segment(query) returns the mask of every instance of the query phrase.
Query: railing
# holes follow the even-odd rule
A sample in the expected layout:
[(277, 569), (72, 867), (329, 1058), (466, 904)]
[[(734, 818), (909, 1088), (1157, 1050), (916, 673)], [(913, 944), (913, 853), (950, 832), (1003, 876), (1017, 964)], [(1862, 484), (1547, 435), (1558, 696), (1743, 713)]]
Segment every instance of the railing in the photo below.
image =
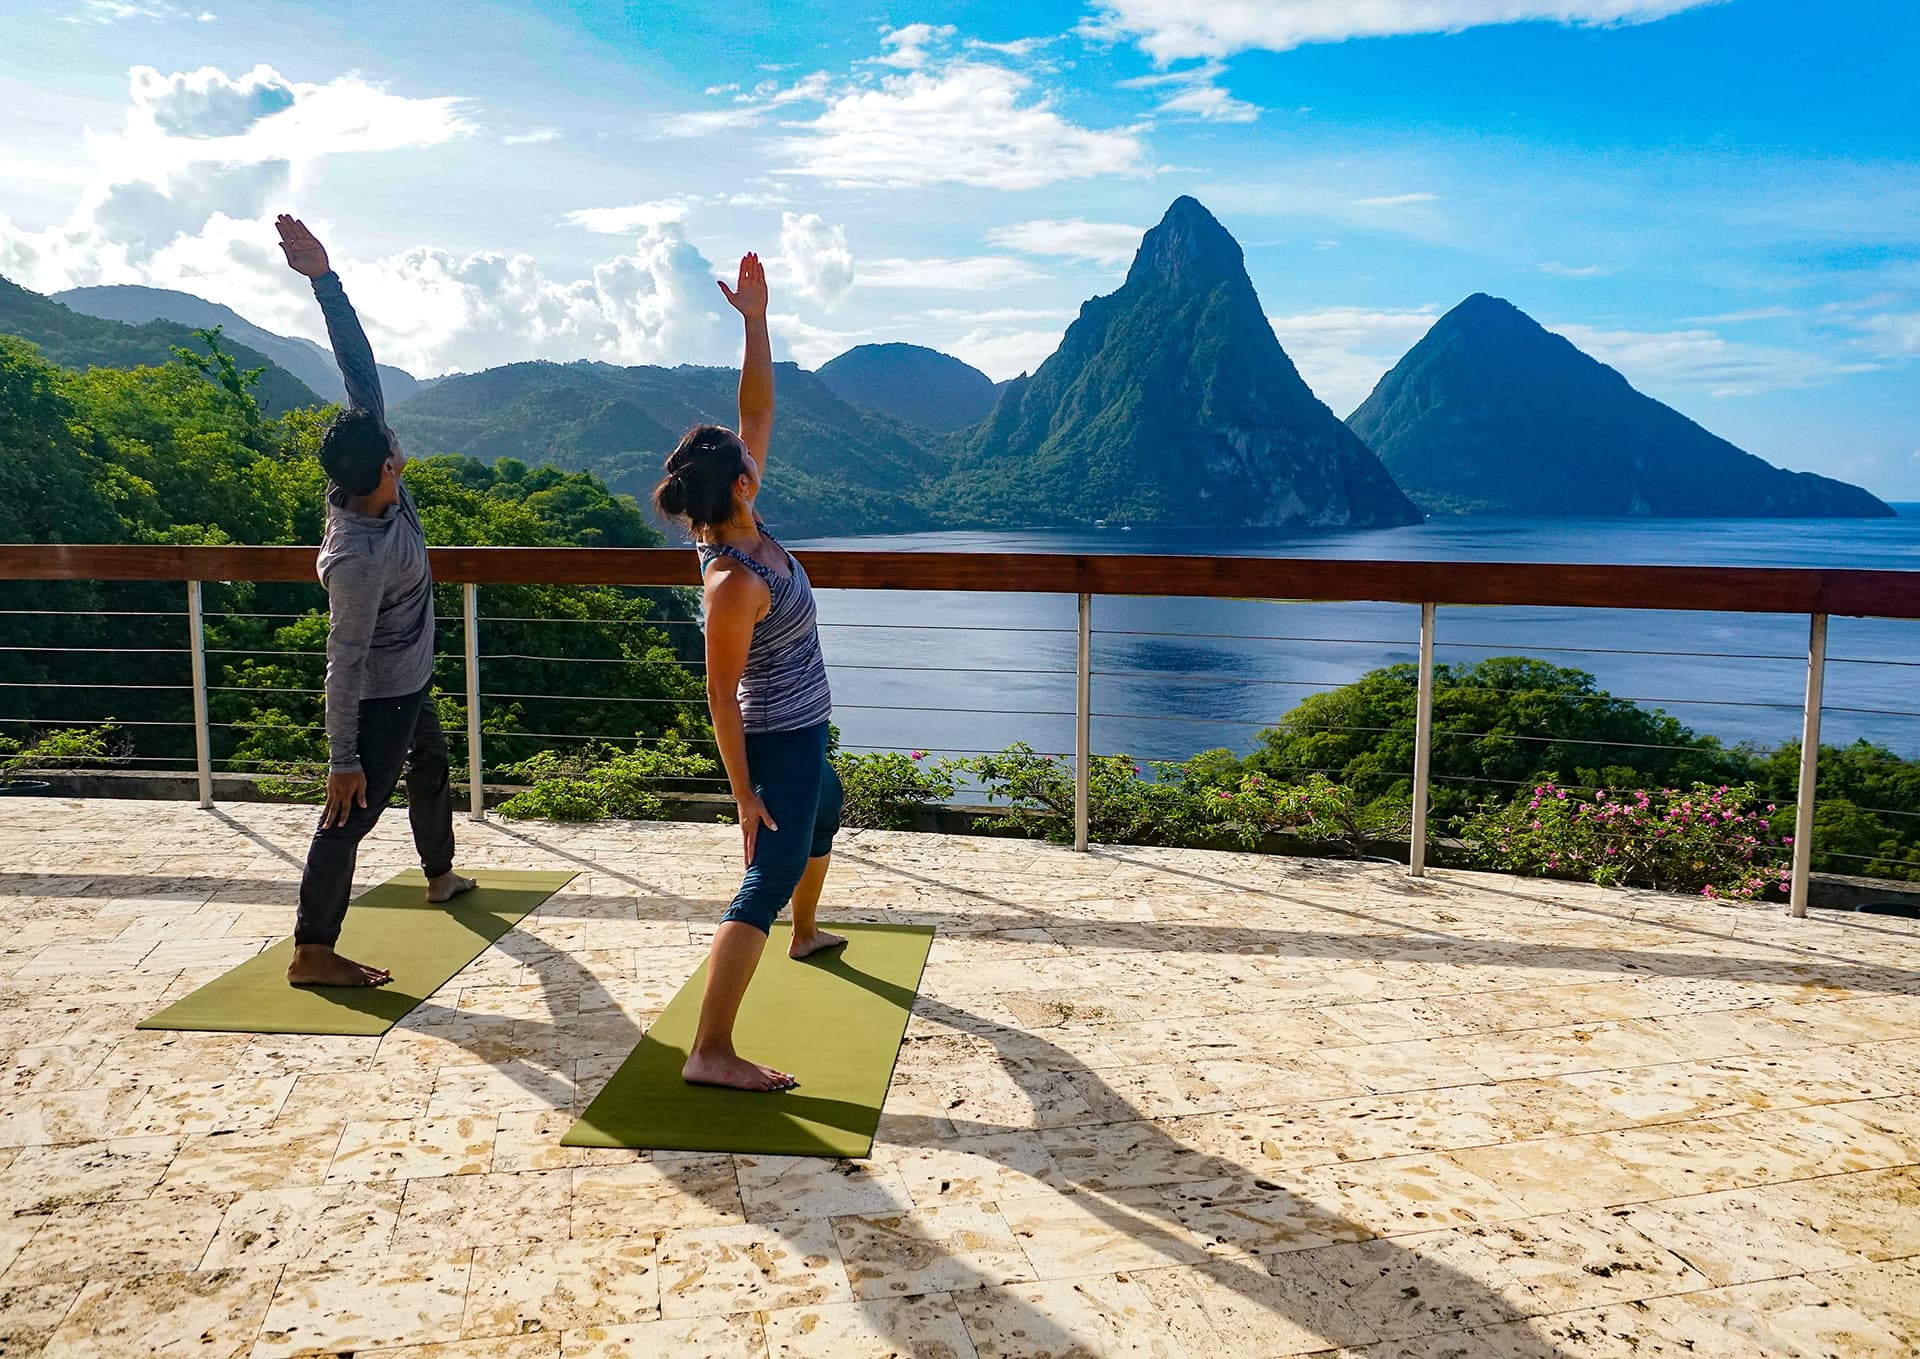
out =
[[(1085, 850), (1088, 841), (1092, 706), (1092, 607), (1095, 596), (1150, 596), (1239, 600), (1375, 602), (1418, 606), (1420, 614), (1410, 873), (1424, 875), (1434, 739), (1434, 655), (1436, 640), (1438, 607), (1517, 606), (1799, 615), (1809, 620), (1790, 905), (1795, 917), (1806, 913), (1830, 615), (1920, 620), (1920, 572), (1173, 556), (815, 551), (807, 553), (808, 573), (817, 589), (1057, 594), (1078, 601), (1074, 687), (1075, 848)], [(202, 587), (206, 581), (313, 583), (315, 548), (52, 545), (0, 545), (0, 580), (184, 582), (197, 772), (202, 806), (212, 803), (213, 769)], [(699, 583), (693, 556), (682, 549), (432, 548), (435, 579), (460, 585), (472, 815), (484, 811), (479, 586), (690, 586)]]

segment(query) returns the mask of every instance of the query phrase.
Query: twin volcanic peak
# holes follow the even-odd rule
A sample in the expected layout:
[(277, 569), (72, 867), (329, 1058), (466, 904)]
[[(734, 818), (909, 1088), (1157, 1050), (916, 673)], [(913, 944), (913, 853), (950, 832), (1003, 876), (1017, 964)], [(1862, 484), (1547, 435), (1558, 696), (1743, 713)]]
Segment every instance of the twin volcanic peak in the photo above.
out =
[(1182, 196), (1146, 236), (1121, 289), (1086, 303), (1056, 352), (1032, 376), (1009, 383), (989, 417), (957, 450), (954, 469), (937, 489), (937, 500), (960, 520), (1013, 525), (1082, 524), (1105, 520), (1204, 527), (1299, 525), (1370, 527), (1416, 523), (1422, 516), (1360, 439), (1311, 393), (1282, 349), (1255, 295), (1238, 243), (1196, 200)]
[(1780, 469), (1720, 438), (1661, 402), (1636, 391), (1619, 372), (1585, 354), (1502, 299), (1476, 293), (1450, 311), (1390, 370), (1348, 421), (1408, 493), (1428, 511), (1574, 517), (1886, 517), (1895, 512), (1864, 489), (1830, 478)]

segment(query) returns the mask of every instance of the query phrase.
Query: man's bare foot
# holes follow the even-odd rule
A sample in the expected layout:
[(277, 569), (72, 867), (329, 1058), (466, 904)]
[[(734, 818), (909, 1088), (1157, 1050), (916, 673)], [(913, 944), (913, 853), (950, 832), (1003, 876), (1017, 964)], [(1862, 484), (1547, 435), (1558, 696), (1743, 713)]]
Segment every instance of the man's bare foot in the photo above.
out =
[(385, 969), (361, 964), (340, 955), (330, 947), (306, 945), (296, 947), (286, 975), (289, 983), (296, 986), (315, 986), (367, 987), (383, 985), (391, 980), (391, 974)]
[(796, 1078), (773, 1068), (749, 1061), (734, 1054), (707, 1054), (695, 1053), (690, 1055), (683, 1067), (683, 1079), (692, 1084), (710, 1085), (756, 1092), (773, 1092), (792, 1088), (798, 1084)]
[(847, 941), (845, 937), (822, 930), (815, 930), (812, 934), (805, 936), (794, 934), (789, 949), (789, 957), (797, 960), (844, 945)]
[(474, 880), (450, 871), (430, 879), (427, 888), (427, 901), (437, 904), (443, 903), (455, 896), (475, 888), (477, 884)]

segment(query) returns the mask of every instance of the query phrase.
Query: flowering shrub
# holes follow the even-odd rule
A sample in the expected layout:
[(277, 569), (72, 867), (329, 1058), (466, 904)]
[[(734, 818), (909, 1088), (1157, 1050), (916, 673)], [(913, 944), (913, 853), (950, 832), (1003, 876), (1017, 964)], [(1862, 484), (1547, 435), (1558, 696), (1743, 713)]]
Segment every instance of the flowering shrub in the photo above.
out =
[(844, 789), (843, 826), (903, 830), (912, 827), (915, 809), (950, 798), (955, 792), (955, 781), (946, 761), (929, 761), (926, 752), (916, 750), (907, 756), (894, 751), (851, 755), (835, 753), (830, 759)]
[(1777, 806), (1762, 802), (1751, 784), (1619, 792), (1597, 791), (1588, 799), (1546, 781), (1504, 806), (1485, 808), (1467, 821), (1461, 833), (1476, 861), (1502, 871), (1583, 878), (1606, 886), (1627, 883), (1698, 893), (1706, 897), (1745, 900), (1789, 885), (1792, 836), (1772, 832)]

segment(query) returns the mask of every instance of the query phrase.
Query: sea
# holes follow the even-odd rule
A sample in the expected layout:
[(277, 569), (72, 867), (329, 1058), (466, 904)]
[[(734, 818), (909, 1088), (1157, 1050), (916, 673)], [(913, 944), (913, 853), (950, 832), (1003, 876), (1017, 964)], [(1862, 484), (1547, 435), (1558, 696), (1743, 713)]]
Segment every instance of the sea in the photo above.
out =
[[(1372, 669), (1418, 659), (1418, 608), (1393, 604), (1096, 597), (1092, 609), (1092, 744), (1095, 752), (1174, 761), (1219, 746), (1245, 754), (1259, 732), (1310, 694), (1349, 683)], [(1072, 595), (822, 590), (818, 605), (843, 746), (851, 749), (963, 754), (1001, 749), (1017, 740), (1055, 754), (1073, 750), (1076, 605)], [(1920, 502), (1882, 520), (1654, 520), (1449, 517), (1383, 530), (1177, 530), (1151, 527), (833, 537), (794, 542), (793, 548), (916, 551), (1207, 554), (1311, 558), (1920, 569)], [(1696, 732), (1765, 749), (1800, 736), (1809, 638), (1806, 616), (1544, 608), (1442, 607), (1436, 613), (1436, 659), (1452, 664), (1518, 654), (1587, 672), (1610, 694), (1665, 711)], [(1834, 618), (1830, 622), (1821, 743), (1868, 740), (1920, 759), (1920, 621)]]

